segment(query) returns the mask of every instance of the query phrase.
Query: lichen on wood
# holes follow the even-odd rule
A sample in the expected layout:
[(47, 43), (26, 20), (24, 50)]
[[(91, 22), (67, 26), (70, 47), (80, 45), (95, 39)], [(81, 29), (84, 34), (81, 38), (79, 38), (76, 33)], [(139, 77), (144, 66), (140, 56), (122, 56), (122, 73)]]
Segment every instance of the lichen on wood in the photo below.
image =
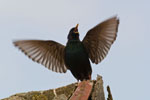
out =
[[(20, 93), (10, 96), (9, 98), (3, 99), (1, 100), (57, 100), (58, 97), (58, 100), (65, 100), (67, 98), (69, 98), (72, 94), (76, 88), (77, 84), (78, 83), (73, 83), (75, 84), (71, 84), (67, 86), (61, 87), (60, 88), (47, 90), (43, 91), (33, 91), (25, 93)], [(55, 95), (54, 91), (55, 90), (56, 94)], [(66, 98), (64, 99), (62, 98)]]
[[(41, 91), (33, 91), (25, 93), (19, 93), (11, 96), (7, 98), (1, 100), (69, 100), (70, 98), (74, 93), (77, 88), (78, 84), (79, 83), (75, 83), (73, 84), (72, 84), (62, 87), (54, 89), (47, 90)], [(97, 80), (93, 80), (89, 81), (92, 82), (93, 86), (92, 85), (92, 90), (88, 99), (89, 100), (105, 100), (104, 92), (103, 83), (102, 77), (98, 75), (97, 78)], [(108, 93), (108, 97), (107, 100), (113, 100), (112, 97), (112, 96), (109, 86), (107, 88)], [(86, 86), (85, 88), (87, 88)], [(83, 100), (82, 98), (81, 100)]]

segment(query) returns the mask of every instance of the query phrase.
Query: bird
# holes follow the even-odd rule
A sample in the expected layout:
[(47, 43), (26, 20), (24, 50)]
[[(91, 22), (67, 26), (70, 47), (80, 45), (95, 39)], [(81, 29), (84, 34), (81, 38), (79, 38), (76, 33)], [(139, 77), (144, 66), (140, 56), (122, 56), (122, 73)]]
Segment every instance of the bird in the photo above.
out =
[(67, 37), (68, 41), (67, 41), (66, 45), (64, 45), (55, 41), (51, 40), (19, 40), (13, 41), (13, 44), (17, 47), (26, 55), (35, 62), (42, 64), (42, 65), (51, 70), (55, 72), (62, 73), (66, 73), (68, 69), (69, 70), (70, 70), (73, 76), (79, 81), (87, 80), (91, 80), (91, 76), (92, 72), (91, 63), (97, 64), (101, 62), (107, 55), (109, 51), (111, 46), (114, 42), (116, 40), (118, 29), (119, 22), (119, 18), (116, 16), (112, 16), (114, 17), (109, 18), (98, 24), (89, 30), (87, 32), (85, 36), (82, 41), (80, 40), (79, 35), (80, 35), (78, 29), (79, 24), (78, 24), (70, 30), (68, 35)]

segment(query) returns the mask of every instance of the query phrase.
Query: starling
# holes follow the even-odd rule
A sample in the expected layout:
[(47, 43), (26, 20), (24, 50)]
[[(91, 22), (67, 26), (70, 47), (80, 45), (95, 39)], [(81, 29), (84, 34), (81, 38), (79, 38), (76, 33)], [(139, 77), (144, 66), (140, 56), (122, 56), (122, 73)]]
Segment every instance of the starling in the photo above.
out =
[(82, 41), (80, 41), (79, 36), (78, 28), (78, 24), (70, 30), (70, 31), (67, 38), (68, 38), (68, 42), (67, 42), (66, 46), (52, 40), (23, 40), (13, 41), (14, 45), (18, 47), (22, 52), (34, 61), (43, 65), (49, 69), (56, 72), (64, 73), (68, 70), (70, 70), (73, 75), (77, 80), (82, 80), (80, 81), (92, 79), (91, 78), (92, 71), (90, 61), (91, 59), (91, 62), (97, 64), (103, 60), (106, 56), (111, 46), (115, 40), (117, 35), (119, 20), (116, 16), (113, 17), (108, 19), (89, 30), (86, 35)]

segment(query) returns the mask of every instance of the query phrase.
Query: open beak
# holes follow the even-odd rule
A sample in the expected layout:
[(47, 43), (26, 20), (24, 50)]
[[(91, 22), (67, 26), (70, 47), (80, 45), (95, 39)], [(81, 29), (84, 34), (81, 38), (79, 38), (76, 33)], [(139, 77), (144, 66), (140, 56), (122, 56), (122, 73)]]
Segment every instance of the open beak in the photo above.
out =
[(79, 33), (78, 30), (78, 28), (79, 24), (77, 24), (74, 31), (75, 33)]

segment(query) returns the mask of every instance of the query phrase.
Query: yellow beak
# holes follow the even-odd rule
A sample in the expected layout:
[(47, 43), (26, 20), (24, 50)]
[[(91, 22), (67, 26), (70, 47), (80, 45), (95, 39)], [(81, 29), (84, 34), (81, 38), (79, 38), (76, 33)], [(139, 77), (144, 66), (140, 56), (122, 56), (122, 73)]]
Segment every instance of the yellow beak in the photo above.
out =
[(78, 30), (78, 28), (79, 24), (77, 24), (74, 31), (75, 33), (79, 33)]

